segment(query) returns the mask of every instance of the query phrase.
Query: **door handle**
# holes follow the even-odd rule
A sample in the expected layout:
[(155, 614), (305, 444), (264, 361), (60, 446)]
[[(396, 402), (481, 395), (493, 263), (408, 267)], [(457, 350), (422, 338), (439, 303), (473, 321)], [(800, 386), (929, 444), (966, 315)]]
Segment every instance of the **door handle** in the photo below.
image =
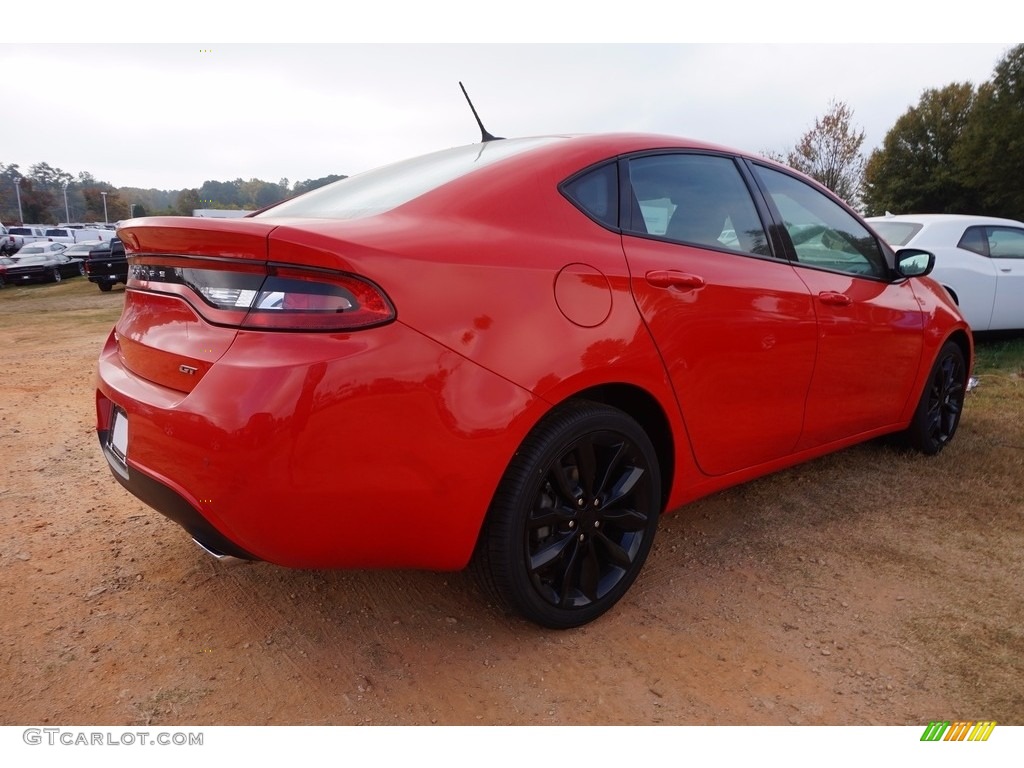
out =
[(670, 270), (657, 270), (646, 273), (646, 278), (649, 284), (656, 287), (663, 288), (698, 289), (705, 286), (705, 281), (701, 276)]
[(828, 305), (837, 306), (849, 306), (853, 301), (846, 295), (842, 293), (830, 291), (823, 291), (818, 294), (818, 297), (821, 302)]

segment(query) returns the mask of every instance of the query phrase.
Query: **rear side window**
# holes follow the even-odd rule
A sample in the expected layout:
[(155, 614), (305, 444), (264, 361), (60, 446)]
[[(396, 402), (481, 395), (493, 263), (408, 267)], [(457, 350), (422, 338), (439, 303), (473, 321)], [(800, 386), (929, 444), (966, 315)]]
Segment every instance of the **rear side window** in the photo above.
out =
[(672, 153), (637, 157), (629, 161), (632, 212), (628, 229), (634, 232), (698, 246), (766, 256), (771, 255), (766, 236), (749, 191), (735, 163), (731, 158), (700, 154)]
[(958, 247), (984, 256), (988, 256), (988, 250), (987, 239), (985, 235), (985, 229), (982, 227), (968, 227), (958, 243)]
[(590, 170), (563, 183), (562, 192), (589, 216), (607, 227), (618, 228), (618, 212), (619, 204), (617, 164), (609, 163), (598, 168)]

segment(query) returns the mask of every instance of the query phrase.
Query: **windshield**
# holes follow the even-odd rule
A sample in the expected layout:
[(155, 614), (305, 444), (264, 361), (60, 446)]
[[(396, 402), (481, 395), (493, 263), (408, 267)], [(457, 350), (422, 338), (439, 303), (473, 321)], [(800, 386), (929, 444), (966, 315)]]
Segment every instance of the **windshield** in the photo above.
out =
[(255, 218), (298, 217), (353, 219), (383, 213), (470, 172), (518, 153), (556, 141), (558, 137), (539, 137), (526, 139), (504, 139), (445, 150), (399, 162), (344, 179), (280, 204), (260, 214)]

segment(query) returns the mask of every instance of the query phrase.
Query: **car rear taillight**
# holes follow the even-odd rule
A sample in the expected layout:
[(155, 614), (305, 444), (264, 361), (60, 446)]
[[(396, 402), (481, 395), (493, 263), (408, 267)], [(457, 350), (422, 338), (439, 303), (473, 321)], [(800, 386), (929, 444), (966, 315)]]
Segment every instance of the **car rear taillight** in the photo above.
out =
[(259, 264), (209, 259), (143, 257), (132, 259), (127, 287), (155, 292), (175, 294), (188, 301), (199, 314), (212, 324), (271, 331), (351, 331), (380, 325), (394, 320), (396, 313), (390, 301), (381, 289), (366, 279), (346, 273), (281, 264)]

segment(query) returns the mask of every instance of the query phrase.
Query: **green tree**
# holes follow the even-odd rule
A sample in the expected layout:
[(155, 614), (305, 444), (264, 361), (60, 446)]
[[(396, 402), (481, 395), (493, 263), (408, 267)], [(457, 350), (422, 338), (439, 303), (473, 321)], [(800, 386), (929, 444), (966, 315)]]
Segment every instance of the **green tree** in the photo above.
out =
[(198, 188), (180, 190), (175, 202), (175, 214), (183, 216), (192, 216), (194, 209), (205, 207), (200, 204), (200, 197)]
[(239, 178), (233, 181), (224, 182), (213, 180), (206, 180), (198, 191), (200, 205), (195, 206), (198, 208), (223, 209), (241, 208), (243, 180)]
[(103, 221), (104, 217), (104, 209), (102, 192), (105, 191), (101, 187), (95, 186), (82, 189), (83, 207), (81, 218), (84, 221)]
[(1019, 219), (1024, 218), (1024, 44), (1013, 47), (996, 66), (992, 80), (979, 87), (974, 106), (960, 142), (954, 153), (959, 167), (968, 184), (977, 192), (980, 206), (973, 212)]
[(24, 222), (35, 224), (42, 224), (51, 223), (51, 210), (56, 203), (53, 194), (47, 189), (38, 187), (31, 178), (24, 177), (20, 185), (21, 207), (24, 217)]
[(885, 136), (882, 147), (872, 153), (865, 168), (863, 198), (869, 215), (879, 215), (887, 211), (898, 213), (937, 213), (960, 212), (975, 209), (977, 196), (969, 186), (962, 168), (954, 156), (974, 108), (975, 88), (969, 83), (953, 83), (942, 88), (925, 90), (918, 103), (901, 116)]
[(74, 181), (72, 174), (66, 172), (59, 168), (55, 168), (44, 162), (40, 162), (31, 166), (28, 174), (39, 188), (44, 188), (53, 191), (62, 188), (65, 183), (70, 183)]
[(786, 164), (808, 175), (827, 187), (852, 206), (858, 205), (865, 165), (865, 160), (861, 150), (865, 137), (864, 131), (853, 127), (853, 110), (843, 102), (832, 101), (825, 115), (816, 119), (814, 125), (785, 157)]
[(296, 196), (348, 177), (344, 175), (331, 174), (317, 179), (310, 179), (300, 182), (296, 182), (292, 191), (292, 196)]
[(17, 194), (15, 190), (15, 185), (22, 177), (18, 164), (8, 164), (0, 163), (0, 222), (9, 225), (16, 223), (20, 223), (19, 218), (17, 200)]

